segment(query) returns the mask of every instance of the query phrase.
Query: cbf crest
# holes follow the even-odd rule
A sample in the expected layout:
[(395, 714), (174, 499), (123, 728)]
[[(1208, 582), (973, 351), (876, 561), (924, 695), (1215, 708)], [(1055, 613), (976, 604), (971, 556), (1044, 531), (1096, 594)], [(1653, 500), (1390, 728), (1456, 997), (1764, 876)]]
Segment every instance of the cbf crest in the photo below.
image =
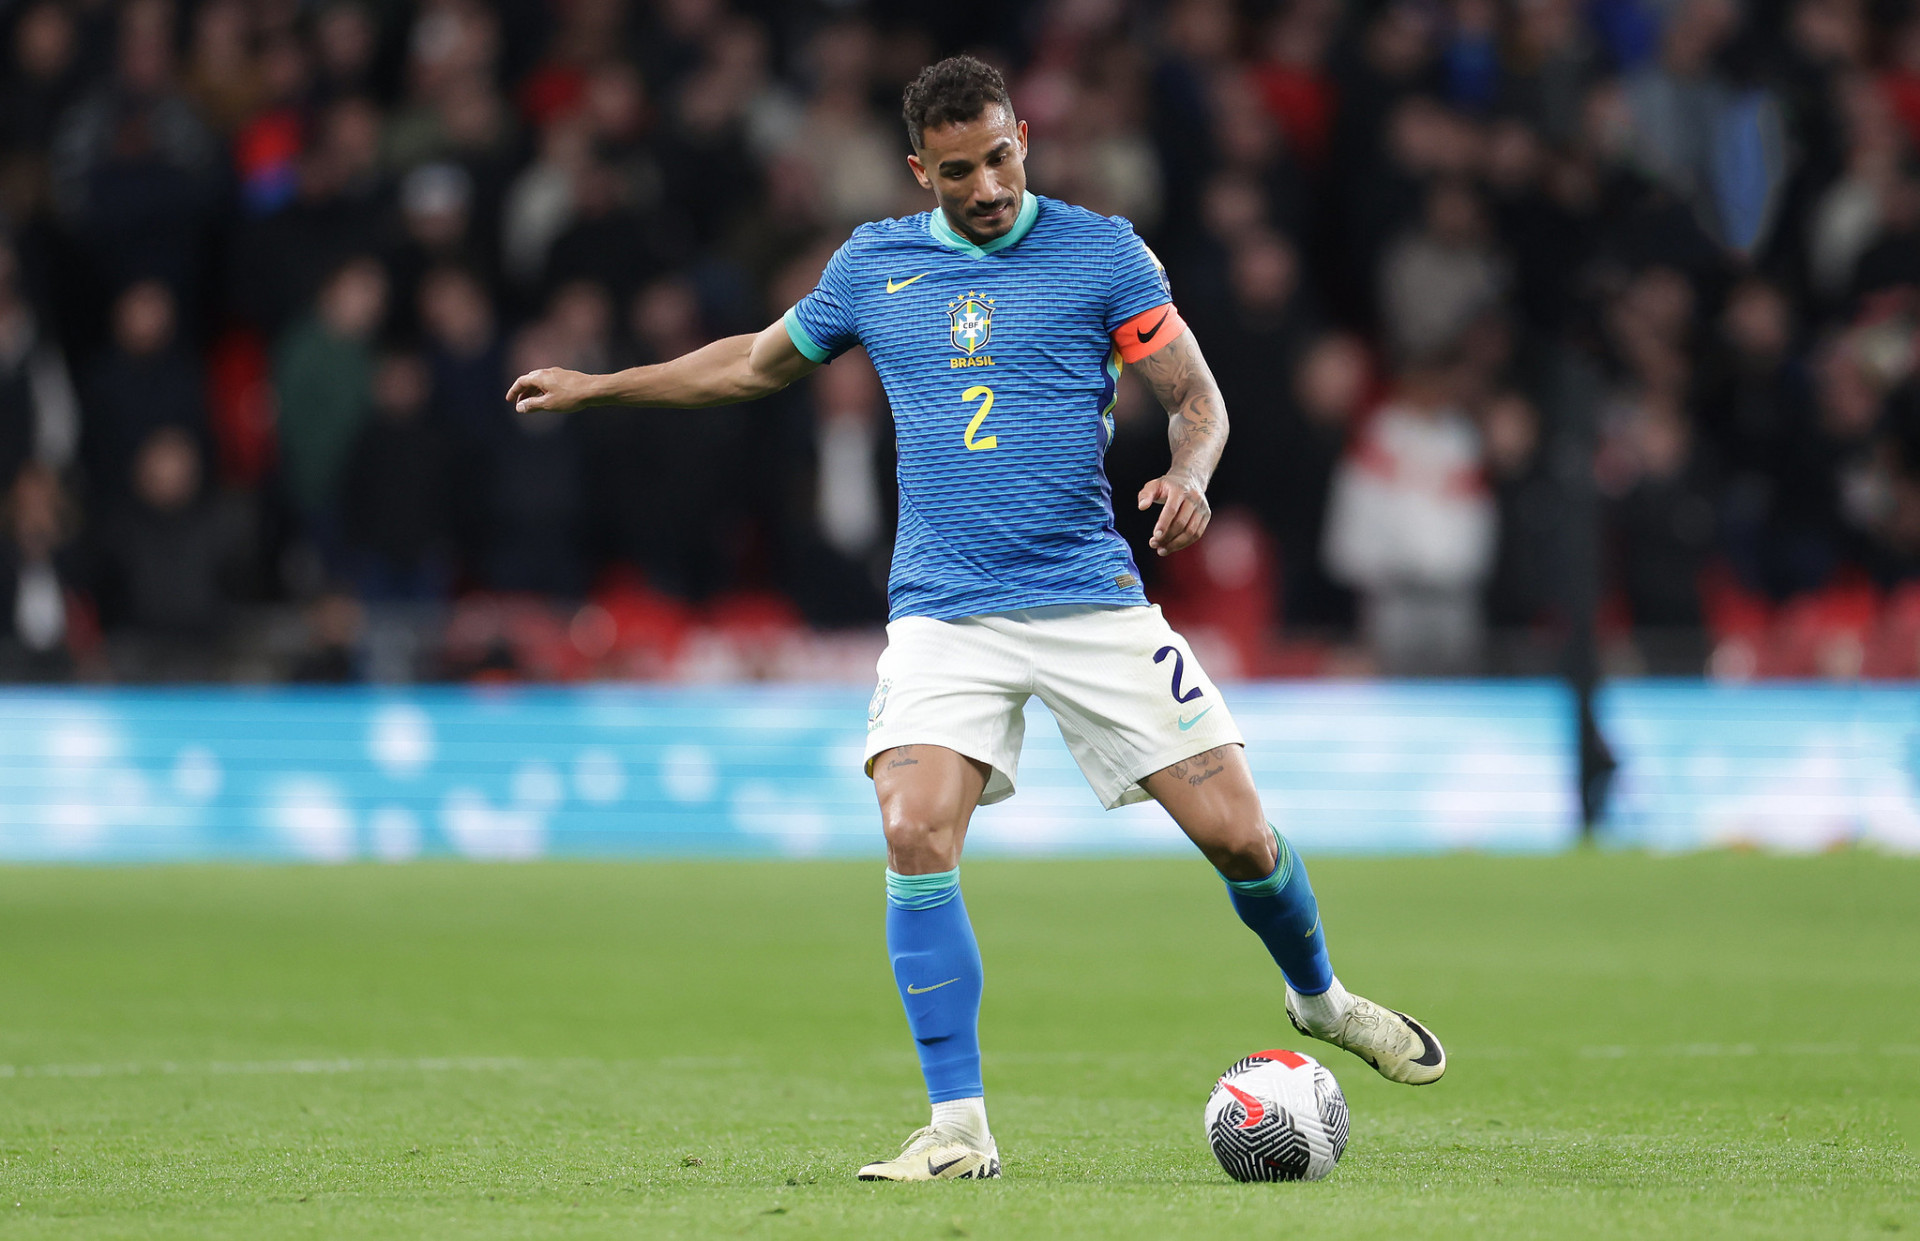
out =
[(950, 338), (953, 348), (970, 356), (987, 347), (991, 334), (994, 299), (971, 291), (949, 302)]

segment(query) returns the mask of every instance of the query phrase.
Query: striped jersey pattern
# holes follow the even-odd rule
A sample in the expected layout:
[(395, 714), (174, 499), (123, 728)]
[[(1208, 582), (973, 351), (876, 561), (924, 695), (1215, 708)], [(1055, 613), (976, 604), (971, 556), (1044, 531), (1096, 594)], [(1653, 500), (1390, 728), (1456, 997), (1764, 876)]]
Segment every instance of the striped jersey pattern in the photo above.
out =
[(797, 348), (815, 361), (825, 361), (863, 344), (883, 383), (894, 417), (898, 446), (899, 522), (889, 584), (890, 618), (922, 616), (945, 619), (1061, 604), (1141, 605), (1146, 601), (1129, 547), (1116, 531), (1103, 457), (1112, 437), (1112, 408), (1121, 364), (1111, 336), (1128, 319), (1172, 302), (1164, 271), (1127, 221), (1028, 193), (1010, 233), (980, 248), (953, 231), (939, 211), (864, 225), (831, 257), (815, 290), (786, 313), (785, 324)]

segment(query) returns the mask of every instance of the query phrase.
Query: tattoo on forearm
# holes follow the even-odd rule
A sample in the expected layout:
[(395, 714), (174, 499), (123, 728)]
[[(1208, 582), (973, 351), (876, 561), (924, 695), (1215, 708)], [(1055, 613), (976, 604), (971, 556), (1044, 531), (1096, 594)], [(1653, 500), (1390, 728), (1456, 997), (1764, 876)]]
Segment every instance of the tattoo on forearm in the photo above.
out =
[(1150, 390), (1169, 413), (1169, 443), (1173, 457), (1170, 473), (1184, 473), (1203, 487), (1209, 482), (1228, 435), (1228, 419), (1221, 393), (1190, 330), (1136, 366)]

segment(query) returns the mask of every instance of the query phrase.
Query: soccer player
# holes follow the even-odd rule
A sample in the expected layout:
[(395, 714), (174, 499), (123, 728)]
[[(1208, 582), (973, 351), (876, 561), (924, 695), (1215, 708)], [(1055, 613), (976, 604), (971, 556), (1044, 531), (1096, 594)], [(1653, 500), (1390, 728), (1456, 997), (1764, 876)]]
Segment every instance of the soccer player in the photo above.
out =
[(569, 410), (596, 403), (693, 409), (771, 395), (859, 343), (882, 378), (898, 431), (899, 526), (889, 585), (890, 625), (869, 710), (866, 768), (876, 788), (888, 851), (886, 933), (893, 969), (932, 1103), (932, 1119), (893, 1157), (859, 1169), (861, 1180), (994, 1178), (1001, 1166), (985, 1110), (977, 1021), (984, 976), (959, 884), (959, 856), (973, 809), (1013, 795), (1027, 699), (1037, 694), (1054, 715), (1080, 768), (1107, 808), (1154, 797), (1224, 877), (1235, 912), (1259, 936), (1284, 975), (1286, 1013), (1299, 1031), (1354, 1052), (1394, 1082), (1429, 1084), (1445, 1072), (1442, 1046), (1414, 1019), (1349, 993), (1332, 972), (1318, 909), (1303, 862), (1266, 820), (1230, 711), (1187, 645), (1146, 599), (1127, 543), (1116, 533), (1104, 464), (1120, 368), (1132, 364), (1169, 413), (1170, 470), (1139, 489), (1138, 507), (1162, 506), (1149, 545), (1161, 557), (1193, 545), (1210, 523), (1206, 489), (1228, 433), (1221, 394), (1172, 299), (1163, 268), (1128, 224), (1026, 191), (1027, 138), (999, 72), (968, 56), (928, 66), (904, 93), (912, 175), (937, 201), (929, 213), (861, 226), (831, 258), (814, 290), (763, 332), (720, 340), (666, 363), (596, 377), (550, 367), (519, 376), (507, 395), (520, 409)]

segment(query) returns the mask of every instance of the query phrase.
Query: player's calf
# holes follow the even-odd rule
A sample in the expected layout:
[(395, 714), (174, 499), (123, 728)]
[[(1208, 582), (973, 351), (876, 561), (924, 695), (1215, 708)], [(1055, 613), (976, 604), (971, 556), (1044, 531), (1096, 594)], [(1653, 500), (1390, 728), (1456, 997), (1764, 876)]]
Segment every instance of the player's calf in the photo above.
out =
[(1286, 979), (1288, 1019), (1303, 1033), (1353, 1052), (1390, 1080), (1406, 1084), (1429, 1084), (1445, 1074), (1446, 1057), (1439, 1041), (1416, 1020), (1347, 992), (1332, 972), (1318, 906), (1303, 864), (1276, 830), (1271, 832), (1276, 858), (1270, 873), (1256, 880), (1227, 878), (1230, 897), (1242, 921), (1260, 936)]

